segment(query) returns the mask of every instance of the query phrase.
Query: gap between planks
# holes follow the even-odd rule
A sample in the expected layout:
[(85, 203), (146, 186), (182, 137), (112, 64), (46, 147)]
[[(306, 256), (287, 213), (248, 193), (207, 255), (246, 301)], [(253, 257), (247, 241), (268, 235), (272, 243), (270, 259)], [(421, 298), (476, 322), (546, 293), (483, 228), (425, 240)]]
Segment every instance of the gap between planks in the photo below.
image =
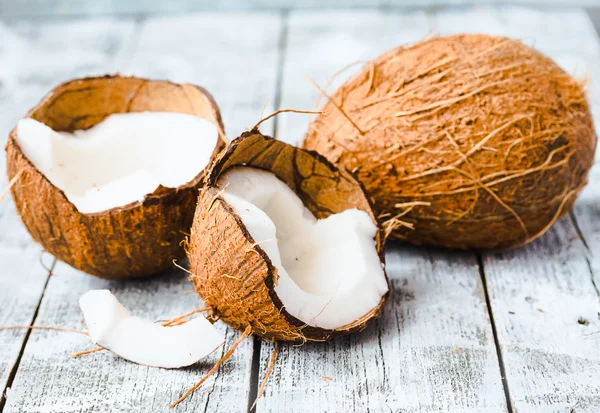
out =
[(594, 270), (591, 262), (590, 261), (589, 255), (591, 251), (587, 241), (582, 231), (573, 210), (569, 212), (569, 216), (573, 224), (575, 230), (577, 234), (581, 240), (584, 247), (586, 251), (585, 260), (589, 269), (590, 275), (590, 280), (593, 287), (595, 291), (598, 296), (600, 302), (600, 291), (599, 287), (596, 282), (594, 276)]
[(505, 366), (499, 341), (498, 334), (494, 319), (485, 273), (484, 264), (480, 253), (477, 253), (476, 255), (479, 272), (485, 298), (485, 303), (492, 331), (493, 338), (499, 365), (502, 384), (506, 401), (507, 411), (509, 413), (513, 413), (513, 409), (511, 401)]
[[(13, 366), (9, 374), (5, 388), (0, 396), (0, 413), (3, 413), (9, 393), (16, 375), (29, 338), (33, 330), (31, 329), (27, 329), (17, 357)], [(34, 325), (37, 318), (40, 307), (49, 282), (51, 276), (57, 261), (54, 257), (50, 266), (47, 270), (47, 274), (45, 282), (34, 312), (29, 325), (30, 327)], [(41, 255), (45, 252), (42, 250)], [(42, 259), (40, 256), (40, 264)]]

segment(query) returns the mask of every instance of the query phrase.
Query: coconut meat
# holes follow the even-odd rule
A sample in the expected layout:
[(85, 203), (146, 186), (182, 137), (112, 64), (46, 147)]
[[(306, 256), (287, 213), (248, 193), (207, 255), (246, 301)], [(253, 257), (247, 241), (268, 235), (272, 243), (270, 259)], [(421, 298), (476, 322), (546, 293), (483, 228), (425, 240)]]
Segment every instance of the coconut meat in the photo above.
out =
[(224, 343), (224, 336), (204, 317), (198, 317), (180, 325), (169, 327), (131, 315), (129, 311), (121, 305), (114, 295), (109, 290), (91, 290), (80, 297), (79, 303), (88, 329), (88, 334), (94, 343), (107, 349), (123, 358), (136, 363), (153, 367), (172, 368), (178, 368), (191, 365), (212, 353)]
[(29, 117), (18, 122), (16, 140), (23, 153), (36, 168), (56, 187), (62, 190), (69, 201), (82, 213), (97, 213), (143, 200), (146, 195), (154, 192), (160, 185), (170, 188), (178, 188), (194, 180), (209, 162), (219, 137), (217, 127), (208, 120), (188, 114), (160, 112), (137, 112), (112, 114), (88, 130), (77, 130), (72, 133), (58, 132)]
[(356, 209), (350, 209), (319, 220), (303, 205), (302, 201), (289, 187), (270, 172), (248, 167), (237, 167), (222, 176), (218, 184), (223, 190), (222, 196), (240, 218), (254, 240), (266, 253), (277, 270), (278, 278), (274, 290), (288, 313), (308, 325), (328, 329), (340, 328), (356, 321), (376, 308), (388, 290), (388, 285), (376, 247), (375, 239), (377, 227), (367, 212)]

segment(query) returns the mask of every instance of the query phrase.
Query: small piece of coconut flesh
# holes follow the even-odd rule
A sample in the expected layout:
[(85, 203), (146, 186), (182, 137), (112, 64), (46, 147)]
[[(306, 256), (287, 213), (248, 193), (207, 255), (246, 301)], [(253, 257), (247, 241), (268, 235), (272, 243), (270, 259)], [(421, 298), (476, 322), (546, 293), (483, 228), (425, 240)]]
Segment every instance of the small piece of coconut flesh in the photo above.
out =
[(160, 112), (114, 113), (88, 130), (77, 130), (72, 133), (58, 132), (31, 118), (22, 119), (17, 126), (16, 140), (23, 153), (36, 168), (56, 187), (62, 190), (69, 201), (82, 213), (97, 213), (143, 200), (146, 195), (154, 192), (160, 185), (171, 188), (178, 188), (194, 180), (209, 162), (218, 140), (218, 131), (216, 126), (208, 120), (188, 114)]
[(224, 336), (204, 317), (197, 317), (183, 324), (171, 327), (165, 327), (160, 324), (131, 315), (129, 311), (123, 307), (112, 293), (107, 290), (91, 290), (80, 297), (79, 304), (85, 319), (89, 336), (94, 343), (107, 349), (125, 359), (145, 366), (168, 368), (178, 368), (191, 365), (212, 353), (224, 343)]
[(354, 322), (374, 309), (388, 290), (388, 284), (376, 249), (375, 236), (378, 229), (367, 212), (356, 209), (350, 209), (319, 220), (305, 207), (298, 196), (272, 173), (248, 167), (237, 167), (219, 179), (219, 186), (224, 189), (223, 197), (241, 219), (255, 241), (267, 254), (278, 271), (279, 279), (274, 289), (288, 313), (308, 325), (328, 329), (336, 329)]

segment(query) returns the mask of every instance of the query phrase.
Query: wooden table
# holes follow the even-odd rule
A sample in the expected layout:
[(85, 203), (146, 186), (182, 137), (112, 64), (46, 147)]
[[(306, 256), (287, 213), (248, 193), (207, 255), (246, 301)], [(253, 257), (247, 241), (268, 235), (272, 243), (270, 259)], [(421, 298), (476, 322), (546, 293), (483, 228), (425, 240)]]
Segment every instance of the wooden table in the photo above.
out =
[[(548, 233), (525, 248), (508, 252), (479, 254), (388, 245), (387, 260), (394, 291), (382, 317), (364, 332), (329, 343), (299, 346), (283, 345), (268, 387), (255, 409), (261, 412), (600, 412), (600, 168), (597, 164), (573, 213), (559, 221)], [(161, 16), (20, 18), (0, 20), (0, 130), (3, 137), (36, 101), (60, 81), (79, 76), (117, 72), (204, 85), (214, 94), (221, 108), (230, 139), (276, 108), (312, 109), (318, 92), (306, 77), (310, 76), (323, 86), (335, 71), (354, 61), (365, 61), (394, 46), (419, 40), (431, 33), (483, 32), (517, 37), (547, 53), (572, 74), (590, 77), (590, 97), (596, 120), (600, 120), (600, 42), (584, 9), (480, 6), (420, 10), (391, 8), (336, 11), (213, 12)], [(131, 364), (104, 351), (72, 360), (68, 354), (91, 348), (88, 337), (56, 331), (0, 330), (0, 392), (6, 395), (0, 403), (1, 412), (167, 412), (169, 403), (198, 380), (221, 354), (184, 370), (161, 370)], [(77, 303), (79, 295), (93, 288), (109, 288), (135, 313), (153, 319), (174, 317), (200, 305), (183, 272), (176, 269), (163, 276), (140, 282), (106, 282), (81, 273), (43, 253), (25, 231), (10, 199), (0, 205), (0, 325), (58, 326), (85, 329)], [(252, 403), (274, 345), (249, 338), (204, 386), (174, 410), (180, 412), (247, 412)], [(283, 114), (262, 129), (288, 142), (299, 142), (309, 122), (303, 115)], [(241, 334), (219, 323), (229, 345)], [(335, 78), (331, 90), (349, 76), (356, 67)]]

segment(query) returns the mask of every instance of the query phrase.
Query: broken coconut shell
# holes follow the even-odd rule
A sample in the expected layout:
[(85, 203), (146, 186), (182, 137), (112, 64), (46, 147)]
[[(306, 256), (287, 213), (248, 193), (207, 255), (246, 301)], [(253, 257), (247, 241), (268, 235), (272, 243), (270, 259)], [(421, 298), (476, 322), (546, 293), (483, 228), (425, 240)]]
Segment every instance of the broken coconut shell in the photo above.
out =
[[(7, 156), (7, 171), (9, 179), (21, 173), (11, 190), (18, 211), (31, 236), (57, 258), (84, 272), (107, 279), (123, 279), (146, 276), (162, 271), (172, 266), (172, 260), (186, 255), (180, 243), (191, 226), (198, 192), (203, 180), (203, 171), (194, 180), (178, 188), (159, 187), (141, 201), (98, 213), (82, 214), (66, 197), (63, 191), (53, 185), (24, 155), (16, 141), (16, 128), (11, 131), (6, 148)], [(118, 75), (74, 80), (61, 84), (47, 95), (26, 115), (56, 130), (70, 132), (91, 127), (113, 113), (138, 112), (176, 112), (190, 114), (207, 119), (215, 124), (221, 137), (213, 153), (213, 158), (224, 145), (223, 125), (217, 104), (206, 90), (198, 86), (128, 77)]]
[(206, 184), (200, 195), (188, 247), (188, 256), (190, 263), (190, 279), (194, 284), (197, 291), (214, 315), (237, 329), (243, 330), (250, 325), (253, 333), (265, 339), (299, 342), (314, 341), (325, 341), (341, 335), (363, 330), (369, 321), (378, 316), (389, 293), (389, 288), (376, 307), (355, 322), (336, 329), (327, 329), (310, 326), (289, 314), (274, 289), (278, 281), (278, 273), (265, 251), (253, 239), (243, 222), (221, 195), (217, 182), (228, 170), (240, 166), (262, 169), (272, 173), (295, 192), (309, 210), (319, 219), (354, 208), (367, 212), (379, 229), (375, 238), (375, 248), (384, 267), (383, 233), (360, 183), (346, 169), (338, 169), (317, 153), (300, 149), (261, 134), (255, 129), (234, 140), (219, 156), (207, 176)]
[(587, 173), (592, 164), (597, 141), (584, 90), (581, 85), (547, 57), (518, 41), (503, 37), (470, 34), (435, 38), (407, 47), (400, 47), (388, 52), (371, 62), (355, 77), (342, 85), (323, 108), (324, 113), (315, 120), (305, 138), (304, 147), (318, 151), (331, 161), (354, 171), (374, 200), (376, 210), (390, 236), (416, 244), (457, 248), (480, 249), (514, 247), (528, 242), (545, 232), (555, 220), (569, 211), (587, 179)]

